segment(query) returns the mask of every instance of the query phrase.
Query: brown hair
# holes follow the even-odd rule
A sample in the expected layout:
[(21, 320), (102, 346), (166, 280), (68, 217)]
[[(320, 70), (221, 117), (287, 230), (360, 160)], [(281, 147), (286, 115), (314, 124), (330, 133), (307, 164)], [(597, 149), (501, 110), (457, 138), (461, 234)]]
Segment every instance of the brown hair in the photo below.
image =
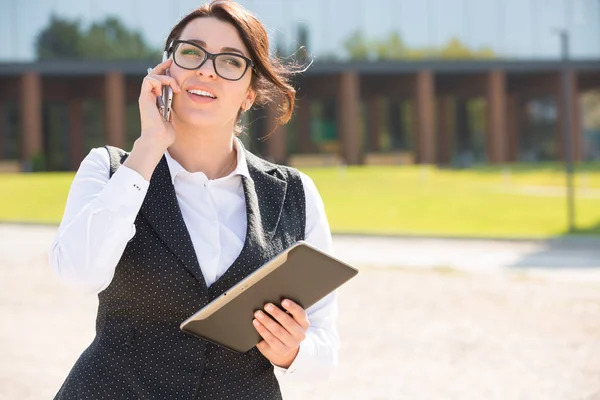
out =
[[(290, 77), (295, 71), (294, 65), (284, 65), (278, 58), (269, 56), (269, 43), (267, 33), (263, 25), (254, 15), (239, 4), (230, 0), (213, 0), (184, 16), (172, 29), (165, 43), (165, 51), (169, 51), (172, 42), (179, 38), (185, 27), (189, 22), (197, 18), (208, 17), (213, 17), (225, 22), (231, 23), (236, 29), (249, 52), (254, 64), (254, 73), (252, 74), (251, 87), (257, 94), (255, 103), (260, 106), (264, 106), (276, 101), (280, 103), (277, 109), (277, 126), (285, 124), (290, 120), (294, 107), (296, 90), (291, 86)], [(242, 127), (236, 126), (236, 133), (240, 133)], [(238, 120), (241, 110), (238, 114)]]

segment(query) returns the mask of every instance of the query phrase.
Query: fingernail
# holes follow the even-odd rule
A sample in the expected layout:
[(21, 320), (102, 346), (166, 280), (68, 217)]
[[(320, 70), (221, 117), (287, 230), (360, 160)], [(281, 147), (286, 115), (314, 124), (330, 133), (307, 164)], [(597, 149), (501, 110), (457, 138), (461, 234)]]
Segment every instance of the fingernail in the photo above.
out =
[(283, 300), (282, 304), (284, 307), (288, 307), (290, 304), (289, 300), (285, 299), (287, 300)]
[(262, 318), (264, 314), (263, 315), (262, 311), (257, 311), (255, 314), (256, 317), (258, 318)]
[(181, 90), (181, 89), (178, 85), (176, 88), (179, 93)]
[(270, 312), (271, 311), (273, 310), (273, 305), (269, 303), (269, 305), (268, 303), (265, 307), (266, 310)]
[(254, 318), (253, 323), (255, 326), (259, 326), (259, 322), (255, 319)]

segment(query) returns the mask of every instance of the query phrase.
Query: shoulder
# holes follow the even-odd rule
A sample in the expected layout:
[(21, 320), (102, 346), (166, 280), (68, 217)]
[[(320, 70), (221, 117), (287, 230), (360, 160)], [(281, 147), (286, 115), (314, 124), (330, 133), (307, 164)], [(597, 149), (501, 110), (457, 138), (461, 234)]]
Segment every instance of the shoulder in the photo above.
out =
[(108, 155), (109, 158), (110, 174), (111, 177), (116, 171), (123, 163), (130, 154), (124, 150), (117, 147), (111, 146), (106, 144), (103, 148)]
[(105, 171), (107, 174), (110, 169), (110, 157), (108, 151), (103, 147), (99, 147), (97, 148), (92, 148), (82, 161), (78, 171), (88, 171), (92, 170), (99, 171)]
[(96, 174), (99, 173), (103, 175), (110, 176), (123, 161), (127, 157), (128, 153), (121, 149), (111, 146), (104, 146), (102, 147), (92, 148), (82, 161), (78, 169), (78, 173), (88, 174), (92, 173)]
[(302, 187), (305, 195), (307, 205), (320, 205), (322, 202), (319, 192), (312, 178), (306, 174), (293, 167), (273, 163), (265, 160), (247, 151), (246, 152), (246, 158), (249, 164), (263, 171), (268, 172), (289, 183), (291, 181), (296, 183)]
[(301, 173), (295, 168), (270, 162), (256, 155), (245, 149), (245, 155), (248, 167), (276, 177), (285, 181), (295, 181), (299, 183), (301, 182)]

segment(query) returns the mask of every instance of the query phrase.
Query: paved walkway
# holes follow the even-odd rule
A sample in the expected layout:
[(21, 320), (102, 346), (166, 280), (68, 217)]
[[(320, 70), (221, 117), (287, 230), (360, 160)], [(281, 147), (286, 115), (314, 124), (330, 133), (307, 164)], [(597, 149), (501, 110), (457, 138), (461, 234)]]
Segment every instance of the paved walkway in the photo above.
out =
[[(595, 275), (594, 270), (600, 271), (600, 239), (584, 237), (571, 237), (546, 240), (489, 240), (467, 239), (438, 239), (380, 236), (335, 235), (333, 239), (335, 253), (339, 257), (353, 264), (380, 267), (449, 268), (463, 270), (492, 271), (503, 268), (510, 269), (543, 269), (559, 271), (569, 271), (575, 274), (579, 271), (586, 270), (586, 274)], [(45, 259), (46, 252), (56, 230), (54, 226), (39, 226), (0, 224), (0, 248), (3, 254), (2, 259), (16, 265), (29, 265)]]
[[(281, 382), (286, 400), (455, 399), (502, 399), (587, 400), (600, 399), (600, 280), (600, 251), (594, 240), (560, 240), (545, 242), (446, 240), (336, 236), (334, 242), (336, 253), (342, 258), (359, 266), (361, 273), (340, 290), (340, 315), (338, 324), (342, 341), (339, 367), (330, 381), (308, 382), (284, 378)], [(67, 288), (59, 282), (48, 266), (46, 253), (56, 227), (0, 225), (0, 400), (27, 400), (51, 398), (78, 356), (93, 338), (97, 300)]]

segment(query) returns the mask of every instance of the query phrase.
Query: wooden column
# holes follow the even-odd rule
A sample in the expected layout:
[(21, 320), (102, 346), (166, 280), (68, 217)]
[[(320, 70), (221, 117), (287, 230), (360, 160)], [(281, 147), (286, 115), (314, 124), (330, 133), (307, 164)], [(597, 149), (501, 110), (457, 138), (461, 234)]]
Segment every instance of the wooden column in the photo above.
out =
[(452, 133), (453, 131), (451, 114), (452, 108), (452, 97), (444, 97), (438, 99), (437, 106), (437, 122), (438, 142), (437, 163), (444, 165), (450, 164), (452, 153)]
[(338, 113), (337, 117), (338, 127), (338, 137), (341, 142), (341, 152), (346, 164), (351, 165), (355, 165), (360, 163), (360, 144), (360, 83), (358, 73), (349, 71), (347, 72), (342, 72), (340, 76), (337, 100)]
[(298, 125), (297, 123), (298, 129), (297, 133), (298, 139), (298, 151), (305, 154), (313, 152), (313, 146), (311, 138), (311, 120), (310, 99), (304, 98), (297, 102), (298, 106), (297, 111)]
[(125, 144), (125, 117), (126, 95), (125, 79), (123, 73), (119, 72), (108, 72), (105, 77), (104, 91), (105, 105), (105, 139), (107, 144), (123, 148)]
[(41, 78), (38, 73), (32, 72), (28, 72), (21, 76), (20, 84), (21, 100), (20, 108), (21, 130), (21, 135), (22, 139), (21, 146), (21, 161), (27, 164), (31, 162), (34, 157), (42, 155), (43, 149), (42, 124), (42, 95)]
[(81, 98), (74, 98), (70, 100), (68, 107), (69, 117), (69, 135), (70, 163), (70, 169), (76, 170), (79, 166), (84, 157), (84, 146), (83, 113), (83, 103)]
[(369, 143), (368, 150), (371, 152), (380, 152), (380, 141), (381, 125), (379, 107), (379, 98), (375, 96), (371, 96), (367, 101), (367, 110), (368, 132)]
[(522, 112), (518, 96), (513, 94), (508, 96), (507, 103), (507, 146), (508, 148), (507, 161), (511, 162), (515, 162), (517, 159), (519, 143), (519, 139), (521, 120), (521, 114)]
[(268, 131), (266, 132), (271, 134), (266, 140), (268, 156), (268, 159), (272, 162), (280, 164), (286, 164), (287, 159), (286, 131), (285, 126), (278, 126), (277, 129), (273, 130), (277, 124), (277, 111), (272, 107), (266, 107), (267, 127)]
[(435, 96), (434, 77), (431, 71), (418, 71), (416, 79), (416, 87), (415, 100), (414, 104), (416, 108), (414, 115), (416, 116), (417, 150), (417, 159), (419, 163), (431, 164), (435, 163), (436, 155), (435, 130)]
[(496, 70), (489, 73), (487, 77), (487, 94), (486, 92), (487, 104), (486, 108), (487, 116), (487, 127), (486, 146), (488, 154), (488, 160), (492, 163), (502, 163), (507, 161), (507, 133), (506, 123), (507, 119), (506, 106), (507, 100), (505, 71)]

